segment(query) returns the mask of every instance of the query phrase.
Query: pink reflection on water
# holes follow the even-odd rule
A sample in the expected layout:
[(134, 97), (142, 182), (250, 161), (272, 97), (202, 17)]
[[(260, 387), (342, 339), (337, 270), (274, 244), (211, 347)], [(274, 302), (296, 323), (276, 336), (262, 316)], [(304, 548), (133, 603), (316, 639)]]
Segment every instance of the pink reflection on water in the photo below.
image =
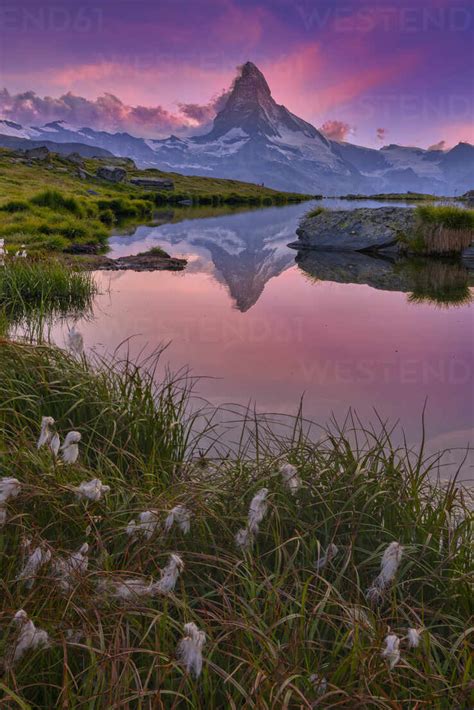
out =
[(310, 282), (294, 266), (268, 282), (258, 302), (244, 314), (233, 308), (227, 288), (208, 273), (147, 273), (121, 272), (110, 277), (102, 272), (97, 278), (103, 293), (96, 301), (94, 321), (78, 323), (87, 347), (101, 346), (110, 352), (129, 336), (135, 336), (130, 343), (131, 355), (137, 355), (146, 344), (151, 349), (170, 342), (162, 361), (175, 370), (188, 365), (193, 375), (206, 376), (198, 382), (197, 392), (214, 404), (256, 402), (260, 411), (294, 413), (303, 394), (305, 415), (324, 425), (333, 413), (341, 420), (351, 405), (365, 419), (374, 419), (374, 407), (382, 417), (401, 421), (411, 443), (419, 441), (422, 407), (428, 399), (426, 423), (430, 438), (443, 442), (443, 446), (466, 446), (473, 433), (472, 309), (467, 306), (446, 310), (408, 303), (406, 293), (379, 291), (363, 285)]

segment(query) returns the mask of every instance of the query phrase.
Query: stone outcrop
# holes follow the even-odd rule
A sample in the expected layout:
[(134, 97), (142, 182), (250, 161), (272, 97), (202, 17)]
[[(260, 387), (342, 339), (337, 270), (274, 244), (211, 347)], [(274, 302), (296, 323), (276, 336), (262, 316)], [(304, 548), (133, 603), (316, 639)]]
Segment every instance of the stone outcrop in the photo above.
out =
[(127, 173), (125, 169), (121, 167), (110, 165), (106, 165), (98, 168), (96, 175), (100, 178), (114, 183), (121, 183), (125, 181), (127, 177)]
[(74, 152), (67, 155), (66, 158), (67, 161), (81, 168), (84, 168), (84, 160), (82, 156), (77, 152)]
[(163, 190), (174, 190), (174, 184), (172, 180), (166, 179), (157, 178), (141, 177), (134, 177), (136, 178), (131, 178), (130, 183), (136, 186), (148, 189)]
[(31, 149), (25, 150), (25, 158), (28, 160), (46, 160), (50, 157), (50, 152), (48, 148), (44, 146), (40, 146)]
[(314, 216), (304, 217), (297, 231), (298, 241), (289, 245), (300, 250), (305, 249), (315, 249), (325, 251), (398, 251), (398, 243), (402, 235), (410, 233), (413, 229), (415, 224), (415, 211), (409, 208), (383, 207), (379, 208), (360, 208), (352, 210), (331, 210), (323, 209)]

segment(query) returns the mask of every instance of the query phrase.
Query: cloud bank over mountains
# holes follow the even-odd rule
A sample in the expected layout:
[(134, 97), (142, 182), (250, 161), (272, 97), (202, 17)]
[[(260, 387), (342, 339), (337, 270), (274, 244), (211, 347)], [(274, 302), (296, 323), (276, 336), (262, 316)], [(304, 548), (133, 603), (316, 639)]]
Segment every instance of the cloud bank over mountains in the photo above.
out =
[(88, 126), (100, 131), (127, 132), (140, 136), (154, 138), (167, 136), (171, 133), (186, 135), (197, 130), (208, 128), (217, 113), (224, 105), (228, 94), (224, 93), (211, 99), (207, 104), (179, 103), (175, 113), (171, 112), (159, 105), (155, 106), (129, 105), (113, 94), (107, 92), (92, 100), (69, 92), (58, 97), (40, 96), (33, 91), (12, 94), (5, 87), (0, 93), (0, 117), (26, 125), (41, 125), (54, 121), (64, 121), (76, 127)]

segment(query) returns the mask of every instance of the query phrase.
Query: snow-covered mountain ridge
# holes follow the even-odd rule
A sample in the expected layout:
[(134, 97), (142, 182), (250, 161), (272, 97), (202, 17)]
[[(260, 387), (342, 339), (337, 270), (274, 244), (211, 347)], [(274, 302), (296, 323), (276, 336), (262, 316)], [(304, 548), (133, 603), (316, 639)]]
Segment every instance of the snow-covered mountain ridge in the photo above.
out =
[(157, 167), (163, 170), (179, 172), (190, 175), (205, 175), (243, 180), (267, 185), (278, 189), (332, 195), (354, 192), (362, 193), (419, 191), (437, 194), (460, 194), (474, 187), (474, 147), (467, 143), (460, 143), (449, 151), (429, 151), (419, 148), (390, 145), (377, 150), (351, 144), (329, 140), (313, 126), (274, 101), (264, 76), (254, 64), (247, 62), (242, 68), (223, 109), (215, 117), (212, 129), (207, 134), (186, 138), (148, 139), (138, 138), (126, 133), (110, 133), (85, 127), (76, 128), (61, 121), (52, 122), (43, 126), (24, 127), (12, 121), (0, 121), (0, 146), (3, 136), (60, 143), (79, 143), (104, 149), (115, 155), (133, 158), (140, 168)]

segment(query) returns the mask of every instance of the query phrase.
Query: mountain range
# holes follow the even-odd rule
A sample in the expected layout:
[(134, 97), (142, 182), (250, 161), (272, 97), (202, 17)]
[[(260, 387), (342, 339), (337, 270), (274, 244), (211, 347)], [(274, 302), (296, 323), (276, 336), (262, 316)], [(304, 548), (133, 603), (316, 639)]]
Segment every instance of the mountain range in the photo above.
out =
[(460, 194), (474, 188), (474, 146), (461, 142), (449, 151), (428, 150), (391, 144), (378, 150), (329, 139), (310, 124), (275, 102), (264, 76), (253, 63), (247, 62), (241, 69), (223, 108), (216, 116), (211, 130), (204, 135), (182, 138), (173, 135), (166, 139), (144, 139), (125, 133), (112, 133), (85, 127), (77, 128), (57, 120), (40, 127), (24, 127), (15, 122), (0, 120), (0, 145), (10, 147), (14, 138), (18, 148), (30, 141), (38, 144), (73, 144), (76, 152), (90, 155), (90, 146), (114, 155), (132, 158), (140, 168), (152, 167), (185, 174), (228, 178), (263, 184), (282, 190), (300, 191), (313, 194), (336, 195), (351, 192), (361, 193), (418, 191), (442, 195)]

